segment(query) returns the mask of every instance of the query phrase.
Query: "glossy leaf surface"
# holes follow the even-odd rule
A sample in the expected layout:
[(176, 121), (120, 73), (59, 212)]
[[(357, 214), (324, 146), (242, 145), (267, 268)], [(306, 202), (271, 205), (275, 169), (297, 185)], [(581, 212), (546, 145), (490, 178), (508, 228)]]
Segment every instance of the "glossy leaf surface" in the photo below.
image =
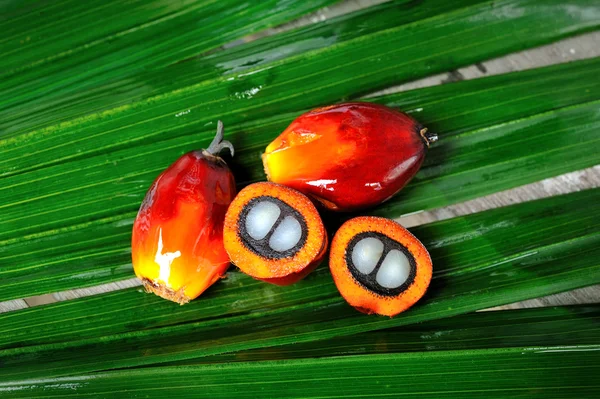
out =
[(180, 367), (148, 368), (137, 370), (125, 370), (63, 378), (44, 379), (27, 382), (14, 382), (0, 385), (4, 397), (15, 398), (42, 395), (46, 397), (71, 397), (75, 395), (90, 395), (104, 397), (127, 394), (148, 398), (163, 398), (167, 395), (180, 398), (253, 398), (282, 398), (412, 397), (425, 398), (503, 398), (516, 395), (533, 398), (595, 397), (600, 390), (595, 376), (600, 372), (600, 345), (583, 346), (542, 346), (476, 350), (355, 356), (347, 357)]
[[(163, 140), (195, 134), (200, 145), (207, 141), (206, 124), (221, 119), (230, 126), (241, 122), (330, 103), (395, 83), (429, 75), (597, 28), (600, 24), (595, 16), (600, 7), (594, 0), (578, 0), (567, 4), (558, 0), (501, 0), (491, 4), (485, 2), (427, 19), (364, 36), (316, 51), (261, 66), (252, 70), (202, 82), (148, 99), (8, 139), (0, 143), (0, 168), (5, 176), (73, 160), (80, 159), (142, 144), (154, 143), (155, 148), (163, 146)], [(110, 155), (111, 162), (118, 162), (118, 157)]]
[[(104, 295), (11, 313), (0, 317), (2, 345), (16, 348), (1, 351), (0, 360), (8, 366), (0, 378), (15, 379), (65, 375), (76, 372), (101, 370), (188, 359), (229, 352), (327, 339), (443, 318), (493, 306), (554, 293), (600, 282), (600, 234), (597, 227), (588, 223), (600, 214), (600, 188), (518, 205), (436, 223), (413, 229), (413, 233), (430, 249), (434, 266), (434, 277), (427, 295), (415, 307), (395, 318), (376, 317), (362, 314), (351, 308), (339, 297), (326, 268), (321, 268), (300, 283), (289, 287), (276, 287), (259, 283), (246, 276), (236, 275), (234, 281), (211, 289), (208, 296), (183, 307), (166, 303), (158, 298), (132, 291)], [(303, 300), (286, 306), (279, 302), (280, 294), (284, 300), (292, 298)], [(188, 323), (158, 328), (149, 327), (183, 321)], [(57, 343), (17, 348), (24, 345), (56, 341)], [(199, 318), (209, 318), (216, 309), (215, 320), (198, 321)], [(260, 284), (253, 293), (247, 285)], [(316, 293), (307, 297), (307, 290)], [(230, 300), (214, 306), (225, 298)], [(98, 310), (93, 303), (101, 304)]]
[[(376, 99), (381, 102), (404, 109), (442, 136), (442, 140), (430, 149), (420, 174), (398, 195), (374, 211), (378, 214), (391, 217), (461, 201), (597, 164), (600, 145), (594, 134), (600, 123), (595, 100), (600, 100), (600, 85), (594, 77), (600, 65), (600, 58), (576, 63), (411, 91)], [(3, 279), (0, 294), (2, 300), (119, 280), (131, 276), (129, 244), (132, 221), (147, 189), (155, 177), (180, 155), (199, 146), (195, 137), (168, 140), (159, 147), (148, 145), (60, 165), (3, 179), (4, 184), (0, 189), (0, 238), (0, 275)], [(234, 161), (229, 160), (239, 181), (246, 182), (264, 178), (259, 155), (270, 140), (294, 118), (294, 112), (244, 124), (227, 131), (239, 151)]]
[[(128, 1), (23, 0), (0, 3), (0, 181), (0, 300), (89, 286), (132, 276), (129, 246), (133, 217), (152, 180), (184, 152), (208, 145), (217, 119), (222, 119), (238, 153), (230, 163), (241, 185), (264, 179), (259, 154), (298, 114), (315, 106), (354, 99), (378, 89), (599, 28), (600, 5), (595, 0), (459, 0), (391, 1), (331, 20), (226, 49), (219, 46), (329, 4), (335, 0), (196, 1)], [(293, 287), (277, 287), (258, 282), (235, 270), (196, 301), (181, 307), (134, 288), (0, 315), (0, 397), (224, 397), (251, 398), (416, 397), (420, 398), (593, 397), (600, 395), (600, 312), (597, 305), (485, 313), (468, 313), (485, 308), (600, 283), (600, 188), (461, 217), (412, 229), (432, 253), (435, 275), (426, 297), (413, 308), (394, 319), (363, 315), (350, 308), (337, 293), (326, 264)], [(442, 141), (427, 154), (424, 168), (401, 194), (371, 213), (390, 217), (458, 202), (599, 163), (600, 58), (586, 61), (368, 99), (402, 109), (441, 135)], [(340, 218), (330, 218), (332, 232)]]
[(333, 3), (335, 0), (300, 1), (296, 0), (263, 0), (259, 2), (248, 0), (173, 1), (163, 0), (149, 2), (137, 0), (119, 1), (88, 1), (84, 3), (72, 0), (50, 3), (39, 2), (29, 7), (24, 4), (8, 13), (0, 28), (4, 34), (0, 42), (3, 69), (0, 73), (0, 138), (56, 124), (76, 117), (148, 97), (150, 93), (157, 93), (156, 89), (177, 79), (178, 70), (164, 69), (169, 65), (197, 55), (264, 28), (279, 24)]
[(179, 362), (172, 365), (293, 359), (392, 353), (479, 349), (526, 346), (594, 345), (600, 342), (600, 307), (596, 305), (586, 305), (483, 312), (479, 312), (428, 322), (320, 341), (236, 352)]
[[(463, 0), (456, 2), (438, 0), (416, 3), (406, 0), (394, 0), (336, 18), (265, 38), (243, 45), (204, 54), (161, 67), (156, 64), (156, 58), (173, 62), (179, 60), (182, 50), (187, 54), (198, 54), (217, 43), (223, 44), (235, 36), (266, 25), (281, 21), (311, 9), (328, 4), (333, 1), (281, 1), (274, 11), (270, 0), (244, 9), (248, 2), (235, 2), (234, 8), (231, 1), (216, 3), (186, 2), (176, 13), (165, 16), (156, 23), (130, 31), (121, 32), (120, 36), (135, 36), (134, 40), (102, 40), (94, 46), (78, 52), (68, 52), (48, 65), (33, 67), (10, 74), (0, 81), (0, 136), (6, 137), (84, 115), (129, 103), (227, 74), (235, 73), (309, 51), (323, 48), (362, 36), (479, 3), (484, 0)], [(133, 21), (121, 16), (115, 23), (120, 26), (124, 22), (135, 23), (157, 17), (154, 13), (167, 12), (160, 6), (161, 2), (155, 2), (145, 15), (141, 9), (150, 7), (128, 5), (135, 12)], [(195, 40), (189, 49), (189, 43), (178, 39), (180, 29), (200, 36), (207, 28), (212, 29), (211, 34)], [(161, 40), (135, 41), (158, 27), (161, 29)], [(208, 26), (181, 25), (181, 19), (197, 18)], [(117, 54), (107, 53), (98, 59), (93, 58), (96, 48), (106, 49)], [(136, 52), (125, 57), (117, 57), (133, 47)], [(139, 57), (159, 49), (162, 53), (147, 57)], [(171, 39), (167, 48), (163, 45), (165, 35)], [(109, 23), (104, 25), (102, 32), (113, 26)], [(246, 24), (245, 29), (235, 29)]]
[[(150, 3), (138, 0), (129, 0), (125, 3), (113, 0), (105, 1), (90, 0), (84, 4), (74, 0), (52, 2), (39, 2), (32, 4), (15, 2), (15, 7), (8, 12), (3, 4), (0, 9), (4, 18), (1, 26), (5, 34), (2, 39), (4, 76), (14, 75), (23, 70), (37, 68), (46, 64), (56, 65), (55, 61), (86, 55), (109, 53), (116, 59), (124, 54), (129, 55), (128, 63), (134, 60), (139, 61), (138, 68), (164, 63), (170, 63), (207, 49), (231, 39), (294, 17), (333, 3), (333, 0), (321, 0), (306, 2), (287, 0), (277, 2), (269, 0), (259, 2), (223, 0), (219, 1), (207, 1), (187, 0), (176, 2), (158, 0)], [(101, 62), (102, 69), (109, 70), (113, 65)], [(171, 29), (178, 26), (177, 33)], [(137, 46), (131, 45), (137, 41)]]

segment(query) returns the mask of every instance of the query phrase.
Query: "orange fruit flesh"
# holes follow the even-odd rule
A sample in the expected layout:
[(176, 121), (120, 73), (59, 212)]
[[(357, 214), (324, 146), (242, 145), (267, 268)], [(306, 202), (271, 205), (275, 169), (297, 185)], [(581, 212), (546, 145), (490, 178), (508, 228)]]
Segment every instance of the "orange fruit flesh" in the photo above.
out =
[[(319, 264), (327, 251), (327, 241), (326, 232), (318, 212), (310, 200), (302, 194), (290, 188), (272, 183), (262, 182), (250, 185), (243, 189), (234, 200), (228, 210), (225, 218), (224, 235), (225, 248), (233, 263), (245, 273), (257, 279), (279, 285), (286, 285), (294, 283), (303, 278)], [(296, 211), (304, 218), (306, 239), (301, 248), (289, 256), (274, 258), (265, 253), (258, 253), (249, 246), (240, 229), (240, 219), (248, 203), (254, 199), (263, 197), (274, 198), (286, 204)]]
[[(347, 302), (361, 312), (390, 316), (394, 316), (406, 310), (412, 306), (425, 294), (432, 277), (432, 263), (429, 254), (421, 242), (402, 226), (391, 220), (378, 217), (358, 217), (345, 222), (335, 235), (330, 248), (330, 269), (335, 283), (341, 294)], [(403, 291), (393, 295), (387, 295), (369, 288), (352, 274), (347, 258), (348, 246), (356, 235), (370, 232), (380, 234), (401, 245), (413, 256), (415, 264), (414, 279)]]

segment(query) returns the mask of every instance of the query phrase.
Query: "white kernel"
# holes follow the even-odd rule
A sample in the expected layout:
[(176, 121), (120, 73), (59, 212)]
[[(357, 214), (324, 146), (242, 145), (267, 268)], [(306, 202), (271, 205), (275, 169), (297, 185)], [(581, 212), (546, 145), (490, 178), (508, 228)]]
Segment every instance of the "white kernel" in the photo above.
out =
[(281, 213), (280, 208), (272, 202), (264, 200), (254, 205), (248, 213), (246, 217), (245, 225), (247, 233), (255, 240), (261, 240), (268, 234), (279, 217)]
[(384, 249), (384, 245), (378, 238), (368, 237), (359, 241), (352, 250), (352, 262), (358, 271), (364, 274), (368, 274), (373, 271), (382, 255)]
[(292, 216), (286, 216), (283, 220), (277, 227), (269, 239), (269, 245), (274, 251), (282, 252), (292, 248), (300, 241), (302, 234), (302, 228), (298, 220), (297, 220)]
[(376, 278), (377, 283), (382, 287), (392, 289), (397, 288), (403, 284), (408, 279), (411, 268), (409, 260), (405, 254), (398, 250), (391, 250), (387, 255), (381, 265), (377, 273)]

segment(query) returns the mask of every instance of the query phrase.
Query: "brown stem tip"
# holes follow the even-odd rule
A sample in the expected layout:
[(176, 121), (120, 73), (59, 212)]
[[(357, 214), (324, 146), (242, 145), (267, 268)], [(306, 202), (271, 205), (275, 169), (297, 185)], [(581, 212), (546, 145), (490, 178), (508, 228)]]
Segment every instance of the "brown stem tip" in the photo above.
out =
[(422, 128), (419, 133), (428, 147), (432, 143), (438, 141), (438, 135), (435, 133), (429, 132), (427, 128)]

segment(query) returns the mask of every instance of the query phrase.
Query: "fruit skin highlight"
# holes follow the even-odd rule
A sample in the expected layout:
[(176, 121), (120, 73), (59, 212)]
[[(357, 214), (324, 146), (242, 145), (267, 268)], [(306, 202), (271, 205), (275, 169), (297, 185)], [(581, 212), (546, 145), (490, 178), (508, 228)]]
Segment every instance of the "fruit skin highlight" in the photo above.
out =
[[(406, 310), (416, 303), (425, 293), (430, 283), (432, 276), (432, 263), (429, 253), (420, 241), (400, 224), (386, 218), (365, 216), (351, 219), (342, 225), (333, 238), (330, 250), (329, 265), (335, 283), (340, 293), (349, 304), (364, 313), (394, 316)], [(399, 244), (412, 256), (413, 265), (413, 272), (404, 285), (399, 287), (400, 292), (391, 292), (382, 287), (376, 291), (368, 287), (354, 275), (348, 263), (348, 257), (349, 245), (357, 235), (372, 233), (383, 236)], [(385, 251), (380, 259), (386, 258)]]
[(223, 246), (223, 224), (226, 211), (236, 192), (235, 180), (228, 166), (217, 154), (224, 148), (228, 148), (233, 156), (233, 148), (229, 142), (222, 140), (224, 134), (220, 120), (217, 135), (208, 149), (190, 152), (184, 155), (157, 177), (144, 198), (133, 226), (132, 243), (132, 260), (135, 273), (142, 281), (147, 291), (182, 305), (197, 297), (224, 274), (229, 265), (229, 258)]
[[(316, 208), (309, 198), (297, 191), (281, 185), (265, 182), (258, 182), (250, 185), (241, 190), (233, 201), (226, 214), (224, 231), (225, 247), (233, 264), (245, 273), (256, 279), (282, 286), (293, 284), (303, 278), (315, 269), (325, 256), (328, 246), (328, 238), (324, 225)], [(262, 253), (258, 253), (250, 247), (242, 231), (245, 227), (243, 218), (249, 203), (260, 199), (280, 201), (289, 206), (301, 216), (306, 230), (303, 236), (303, 243), (294, 253), (278, 255), (268, 248)], [(277, 227), (273, 224), (272, 231)]]
[(292, 187), (318, 201), (327, 209), (339, 211), (352, 211), (374, 206), (388, 199), (404, 187), (420, 168), (429, 144), (437, 140), (437, 135), (431, 133), (408, 115), (378, 104), (351, 102), (315, 109), (300, 116), (291, 123), (281, 135), (268, 145), (262, 157), (265, 170), (269, 181)]

